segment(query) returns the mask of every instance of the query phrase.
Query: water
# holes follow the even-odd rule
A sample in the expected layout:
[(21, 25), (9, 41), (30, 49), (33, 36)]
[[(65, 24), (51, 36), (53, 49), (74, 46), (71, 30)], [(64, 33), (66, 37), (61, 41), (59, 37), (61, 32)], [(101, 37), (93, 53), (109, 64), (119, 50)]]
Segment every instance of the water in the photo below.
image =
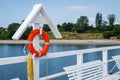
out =
[[(40, 61), (40, 76), (43, 76), (60, 72), (64, 71), (63, 68), (63, 67), (76, 64), (76, 56), (68, 56), (70, 57), (65, 57), (53, 59), (43, 60)], [(27, 80), (26, 71), (26, 62), (22, 63), (8, 65), (0, 66), (0, 80), (8, 80), (10, 79), (19, 77), (22, 80)], [(0, 45), (0, 58), (12, 57), (19, 56), (24, 56), (25, 54), (23, 53), (23, 49), (24, 45)], [(50, 52), (59, 52), (64, 51), (77, 50), (91, 48), (102, 47), (102, 44), (101, 46), (95, 45), (50, 45), (49, 53)], [(93, 60), (102, 59), (102, 54), (99, 54), (103, 52), (97, 52), (95, 53), (86, 54), (82, 55), (84, 56), (84, 62), (93, 61)], [(120, 51), (120, 50), (110, 50), (112, 51), (108, 51), (109, 54), (108, 58), (111, 59), (111, 56), (118, 55)], [(51, 80), (67, 80), (67, 76), (64, 76), (57, 78)], [(114, 62), (110, 62), (112, 63), (109, 63), (109, 69), (110, 71), (112, 67), (113, 67), (115, 63)], [(47, 74), (46, 67), (48, 67), (48, 73)], [(115, 68), (113, 72), (117, 71), (117, 68)], [(27, 53), (29, 52), (27, 51), (26, 51)], [(48, 66), (47, 65), (48, 63)]]

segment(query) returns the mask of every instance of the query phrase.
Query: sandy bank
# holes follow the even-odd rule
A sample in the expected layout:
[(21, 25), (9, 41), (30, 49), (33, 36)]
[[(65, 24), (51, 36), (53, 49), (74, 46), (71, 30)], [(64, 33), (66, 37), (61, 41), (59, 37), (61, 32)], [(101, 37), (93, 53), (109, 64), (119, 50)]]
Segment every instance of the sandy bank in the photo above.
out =
[[(115, 45), (120, 44), (120, 41), (118, 40), (50, 40), (50, 44), (75, 44), (88, 45)], [(28, 43), (27, 40), (0, 40), (0, 44), (27, 44)], [(39, 40), (41, 41), (39, 42), (43, 44), (45, 42), (43, 40)]]

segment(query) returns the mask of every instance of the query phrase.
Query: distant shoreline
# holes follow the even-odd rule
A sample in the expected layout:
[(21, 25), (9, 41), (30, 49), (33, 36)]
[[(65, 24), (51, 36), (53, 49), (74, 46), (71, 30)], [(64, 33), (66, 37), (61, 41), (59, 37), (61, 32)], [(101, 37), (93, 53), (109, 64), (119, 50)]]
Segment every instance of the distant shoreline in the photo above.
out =
[[(120, 41), (118, 40), (50, 40), (50, 44), (72, 44), (85, 45), (116, 45), (120, 44)], [(26, 40), (0, 40), (0, 44), (26, 44), (29, 42)], [(40, 40), (40, 43), (42, 44), (45, 42), (42, 40)]]

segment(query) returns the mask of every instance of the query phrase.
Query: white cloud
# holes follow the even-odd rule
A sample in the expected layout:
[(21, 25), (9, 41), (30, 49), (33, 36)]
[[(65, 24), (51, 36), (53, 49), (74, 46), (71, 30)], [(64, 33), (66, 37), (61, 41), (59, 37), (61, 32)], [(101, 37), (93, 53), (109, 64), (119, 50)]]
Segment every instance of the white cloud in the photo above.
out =
[(93, 10), (98, 11), (98, 12), (103, 10), (104, 9), (100, 6), (92, 6), (80, 5), (72, 5), (74, 6), (69, 6), (68, 5), (67, 10), (72, 11), (92, 11)]
[(93, 8), (90, 6), (71, 6), (67, 7), (67, 10), (74, 11), (84, 11), (91, 10)]
[(95, 22), (95, 18), (93, 17), (91, 18), (89, 18), (90, 23), (91, 22)]

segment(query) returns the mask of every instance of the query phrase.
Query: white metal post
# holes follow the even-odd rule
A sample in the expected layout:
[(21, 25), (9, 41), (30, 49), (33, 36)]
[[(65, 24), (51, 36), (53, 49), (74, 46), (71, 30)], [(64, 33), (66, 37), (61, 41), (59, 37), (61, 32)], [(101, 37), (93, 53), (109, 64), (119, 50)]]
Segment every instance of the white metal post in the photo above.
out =
[(34, 80), (39, 80), (39, 67), (40, 69), (39, 64), (39, 58), (38, 58), (34, 56), (33, 57), (33, 61), (34, 73)]
[[(34, 39), (33, 40), (33, 45), (35, 49), (39, 52), (41, 49), (40, 45), (39, 44), (40, 39), (39, 41), (39, 35), (36, 35)], [(35, 29), (39, 29), (39, 23), (34, 23), (33, 26), (33, 31)]]
[(83, 64), (83, 53), (79, 53), (78, 55), (77, 53), (77, 65)]
[(102, 54), (102, 58), (104, 63), (104, 73), (102, 74), (107, 75), (108, 75), (108, 51), (107, 50), (103, 50)]
[[(34, 70), (34, 80), (39, 80), (39, 70), (40, 72), (39, 68), (40, 70), (39, 62), (39, 58), (38, 58), (34, 56), (33, 58)], [(33, 41), (33, 45), (38, 52), (39, 52), (39, 36), (35, 36), (34, 40)], [(37, 28), (39, 28), (39, 23), (34, 23), (33, 26), (33, 30)]]
[[(79, 54), (77, 54), (77, 65), (83, 64), (83, 53), (79, 52)], [(78, 79), (81, 79), (81, 76), (79, 76)]]

